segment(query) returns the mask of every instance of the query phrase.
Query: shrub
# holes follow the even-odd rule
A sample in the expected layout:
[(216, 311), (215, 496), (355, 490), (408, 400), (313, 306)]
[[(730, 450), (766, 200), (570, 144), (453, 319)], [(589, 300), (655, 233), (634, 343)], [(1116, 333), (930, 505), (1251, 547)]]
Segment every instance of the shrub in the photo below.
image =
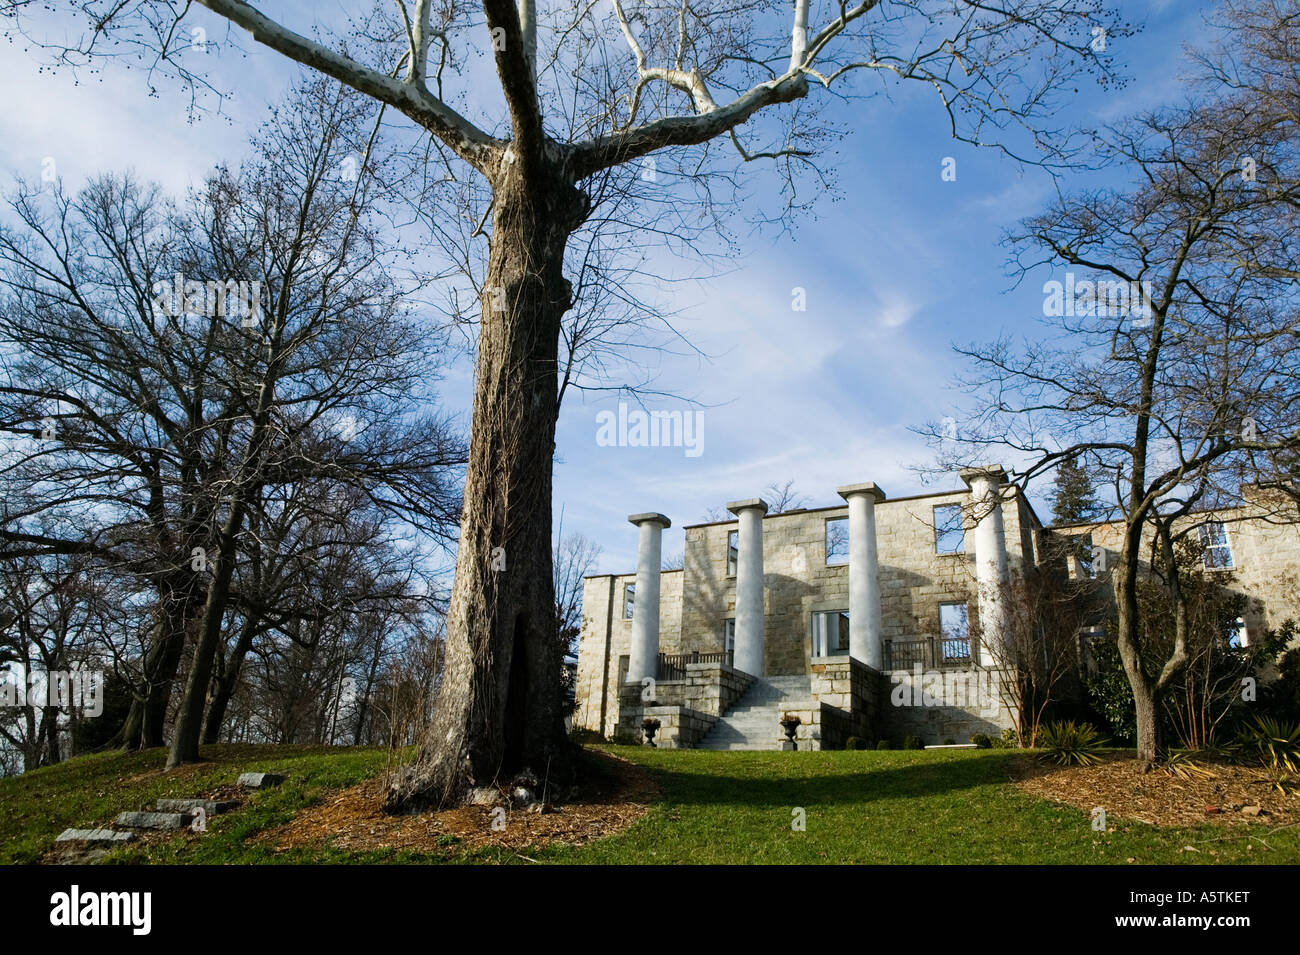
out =
[(1242, 739), (1244, 747), (1258, 753), (1265, 767), (1275, 772), (1288, 773), (1300, 773), (1300, 723), (1287, 722), (1270, 717), (1256, 716), (1243, 732)]
[(908, 735), (904, 738), (903, 747), (904, 750), (924, 749), (924, 743), (921, 738), (913, 735)]
[(851, 736), (846, 739), (843, 749), (850, 750), (863, 750), (869, 748), (869, 741), (856, 736)]
[(955, 739), (950, 737), (943, 740), (943, 745), (955, 745)]
[(974, 744), (979, 748), (984, 749), (992, 748), (993, 744), (991, 737), (986, 734), (976, 733), (969, 737), (970, 742)]
[(1000, 738), (1005, 748), (1019, 748), (1021, 744), (1018, 732), (1014, 727), (1007, 727), (1002, 730)]
[(1209, 768), (1196, 759), (1196, 754), (1184, 751), (1182, 752), (1172, 752), (1167, 755), (1164, 766), (1165, 770), (1172, 775), (1182, 779), (1189, 780), (1200, 778), (1215, 778), (1217, 774)]
[[(1280, 720), (1289, 721), (1300, 721), (1300, 645), (1284, 651), (1277, 659), (1277, 680), (1261, 686), (1260, 707), (1266, 713)], [(1294, 621), (1288, 619), (1278, 631), (1280, 638), (1293, 643), (1298, 629)]]
[(573, 727), (570, 732), (569, 737), (571, 741), (579, 745), (586, 744), (597, 744), (605, 741), (600, 732), (589, 728), (579, 727)]
[(1082, 766), (1100, 762), (1101, 758), (1097, 751), (1108, 743), (1091, 724), (1065, 721), (1046, 724), (1039, 732), (1039, 740), (1043, 751), (1038, 757), (1064, 765), (1076, 764)]
[(891, 741), (887, 739), (881, 739), (877, 741), (876, 748), (878, 750), (888, 750), (892, 749)]

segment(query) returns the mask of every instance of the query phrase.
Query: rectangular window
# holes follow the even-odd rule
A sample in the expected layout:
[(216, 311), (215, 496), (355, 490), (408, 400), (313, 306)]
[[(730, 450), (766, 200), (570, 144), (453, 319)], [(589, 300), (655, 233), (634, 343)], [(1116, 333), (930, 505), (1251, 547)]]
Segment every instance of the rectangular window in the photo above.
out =
[(946, 661), (970, 659), (970, 645), (968, 608), (966, 603), (944, 603), (939, 605), (942, 657)]
[(940, 505), (933, 508), (936, 554), (958, 554), (964, 552), (964, 533), (962, 523), (962, 507), (958, 505)]
[(1208, 569), (1230, 569), (1234, 567), (1233, 557), (1224, 524), (1217, 522), (1204, 524), (1200, 529), (1200, 536), (1204, 551), (1204, 566)]
[(624, 619), (632, 619), (634, 615), (635, 587), (635, 583), (627, 583), (624, 588)]
[(821, 657), (848, 654), (850, 637), (849, 615), (846, 610), (815, 612), (811, 615), (812, 631), (812, 656)]
[(727, 576), (732, 577), (736, 576), (737, 572), (738, 558), (738, 531), (731, 531), (728, 533), (727, 544), (728, 551), (727, 562)]
[(734, 657), (735, 635), (735, 618), (729, 618), (725, 621), (724, 628), (724, 651), (727, 663), (730, 664)]
[(1095, 547), (1091, 533), (1072, 538), (1072, 542), (1076, 548), (1075, 555), (1079, 565), (1079, 572), (1082, 577), (1095, 579), (1099, 571), (1104, 569), (1105, 563), (1104, 552), (1099, 548)]
[(825, 541), (826, 563), (829, 566), (846, 565), (849, 559), (849, 545), (848, 518), (826, 519), (825, 526)]

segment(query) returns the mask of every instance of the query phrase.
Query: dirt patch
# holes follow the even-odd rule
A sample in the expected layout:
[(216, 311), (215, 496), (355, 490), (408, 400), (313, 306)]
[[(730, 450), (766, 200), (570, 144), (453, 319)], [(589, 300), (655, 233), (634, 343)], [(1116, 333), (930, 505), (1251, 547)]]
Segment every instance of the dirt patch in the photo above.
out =
[(1060, 766), (1028, 757), (1013, 761), (1013, 780), (1023, 792), (1090, 812), (1095, 807), (1103, 807), (1108, 814), (1159, 826), (1191, 826), (1208, 822), (1239, 825), (1250, 824), (1269, 826), (1300, 824), (1300, 794), (1285, 795), (1274, 790), (1258, 769), (1224, 764), (1207, 765), (1214, 777), (1180, 778), (1161, 768), (1143, 774), (1136, 758), (1110, 758), (1094, 766)]
[(493, 846), (516, 850), (554, 845), (579, 845), (623, 831), (643, 816), (660, 791), (645, 768), (607, 753), (586, 753), (583, 782), (571, 800), (545, 807), (543, 812), (478, 806), (406, 815), (386, 815), (381, 808), (385, 785), (381, 777), (326, 797), (323, 802), (300, 813), (290, 823), (256, 836), (256, 842), (272, 845), (276, 851), (324, 845), (351, 851), (414, 851), (432, 853), (448, 853)]

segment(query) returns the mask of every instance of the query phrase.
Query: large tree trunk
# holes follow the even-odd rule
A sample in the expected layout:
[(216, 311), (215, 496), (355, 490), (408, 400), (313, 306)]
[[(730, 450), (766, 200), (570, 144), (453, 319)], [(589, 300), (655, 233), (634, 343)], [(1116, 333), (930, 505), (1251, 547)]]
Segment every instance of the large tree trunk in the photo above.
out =
[(160, 595), (160, 617), (144, 659), (143, 670), (145, 680), (144, 695), (134, 697), (125, 722), (115, 741), (124, 749), (157, 747), (165, 744), (165, 724), (172, 688), (197, 606), (197, 601), (192, 595), (194, 585), (192, 581), (186, 585), (191, 589), (165, 590)]
[(589, 201), (560, 174), (527, 185), (515, 167), (505, 164), (494, 186), (493, 231), (482, 313), (470, 447), (456, 569), (447, 622), (445, 667), (432, 721), (424, 736), (416, 763), (393, 784), (385, 803), (390, 811), (425, 805), (454, 805), (472, 788), (506, 781), (527, 769), (552, 787), (568, 778), (571, 757), (563, 723), (560, 650), (557, 639), (552, 569), (551, 516), (552, 466), (557, 405), (557, 351), (562, 316), (570, 306), (571, 287), (562, 274), (566, 240), (587, 214)]
[(1137, 723), (1136, 729), (1138, 758), (1144, 771), (1151, 770), (1164, 755), (1164, 743), (1157, 695), (1152, 684), (1146, 680), (1134, 684), (1134, 694)]
[(237, 536), (242, 528), (245, 514), (246, 496), (242, 491), (237, 491), (231, 504), (230, 511), (221, 532), (217, 562), (210, 579), (198, 637), (184, 694), (182, 698), (166, 766), (169, 770), (184, 764), (200, 761), (199, 747), (204, 710), (234, 570)]
[(237, 685), (242, 669), (242, 664), (251, 648), (257, 629), (258, 617), (250, 612), (246, 617), (239, 637), (227, 663), (214, 677), (214, 689), (204, 722), (202, 741), (205, 745), (218, 743), (230, 700)]
[(1147, 675), (1142, 661), (1138, 637), (1139, 620), (1136, 590), (1136, 566), (1128, 562), (1136, 557), (1122, 552), (1115, 574), (1117, 609), (1117, 643), (1121, 658), (1135, 700), (1137, 757), (1144, 771), (1150, 770), (1165, 755), (1159, 715), (1159, 695), (1156, 680)]

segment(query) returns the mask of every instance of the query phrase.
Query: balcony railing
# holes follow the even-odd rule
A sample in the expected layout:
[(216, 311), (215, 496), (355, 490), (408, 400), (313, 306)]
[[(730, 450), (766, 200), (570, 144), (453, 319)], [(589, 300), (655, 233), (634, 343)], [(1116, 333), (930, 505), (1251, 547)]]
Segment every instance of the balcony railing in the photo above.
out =
[(658, 657), (657, 679), (662, 681), (686, 679), (686, 665), (706, 663), (732, 665), (732, 654), (720, 651), (715, 652), (695, 652), (684, 654), (668, 655), (660, 653)]
[(923, 669), (949, 667), (963, 667), (971, 665), (971, 640), (967, 637), (926, 637), (909, 640), (884, 640), (884, 664), (886, 670), (913, 669), (918, 663)]

